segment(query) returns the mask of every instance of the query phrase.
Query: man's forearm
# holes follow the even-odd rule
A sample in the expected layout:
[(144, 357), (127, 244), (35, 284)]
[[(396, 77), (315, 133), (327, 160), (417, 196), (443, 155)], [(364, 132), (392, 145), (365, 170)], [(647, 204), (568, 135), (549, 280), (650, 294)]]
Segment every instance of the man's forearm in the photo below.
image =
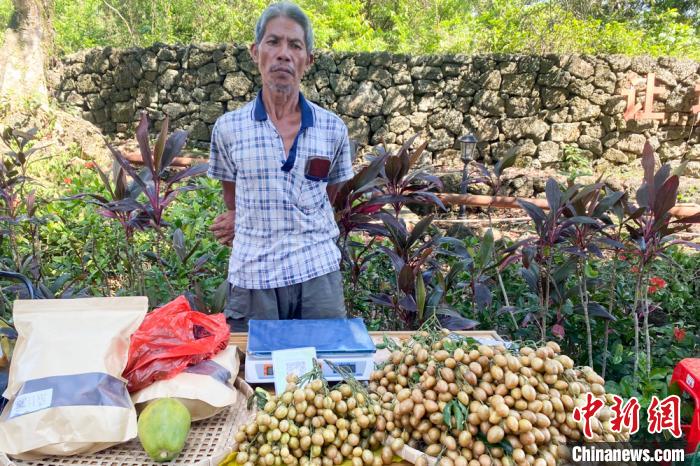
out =
[(223, 193), (224, 202), (228, 210), (235, 210), (235, 182), (222, 181)]

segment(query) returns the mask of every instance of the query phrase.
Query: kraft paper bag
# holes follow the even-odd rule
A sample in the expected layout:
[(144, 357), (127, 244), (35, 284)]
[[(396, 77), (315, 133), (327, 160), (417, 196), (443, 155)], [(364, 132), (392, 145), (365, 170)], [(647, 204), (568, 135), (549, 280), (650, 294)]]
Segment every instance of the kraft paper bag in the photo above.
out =
[(170, 397), (179, 399), (189, 410), (193, 421), (209, 418), (217, 414), (229, 406), (235, 404), (239, 395), (234, 385), (239, 369), (238, 348), (232, 344), (209, 360), (205, 360), (188, 368), (183, 372), (169, 379), (158, 381), (131, 395), (138, 410), (144, 409), (148, 401), (160, 398)]
[(95, 452), (134, 438), (137, 434), (136, 412), (121, 374), (126, 366), (131, 335), (137, 330), (147, 311), (148, 303), (147, 297), (115, 297), (57, 300), (18, 300), (14, 302), (13, 315), (18, 337), (10, 368), (8, 387), (3, 395), (9, 402), (0, 416), (0, 451), (21, 459), (35, 459), (51, 455), (70, 455)]

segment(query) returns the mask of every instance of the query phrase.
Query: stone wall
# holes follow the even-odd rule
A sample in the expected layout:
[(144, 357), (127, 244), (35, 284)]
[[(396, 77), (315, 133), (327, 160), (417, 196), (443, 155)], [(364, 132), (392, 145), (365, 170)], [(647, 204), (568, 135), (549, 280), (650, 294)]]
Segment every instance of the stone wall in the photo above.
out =
[[(480, 157), (491, 163), (508, 150), (518, 151), (518, 166), (537, 170), (560, 165), (564, 153), (575, 152), (599, 171), (634, 162), (641, 153), (645, 140), (650, 139), (661, 159), (678, 162), (682, 157), (691, 158), (690, 173), (700, 177), (700, 129), (689, 110), (698, 101), (693, 89), (700, 80), (700, 63), (666, 58), (611, 56), (527, 56), (505, 55), (476, 56), (454, 55), (412, 57), (385, 53), (320, 53), (302, 85), (306, 97), (339, 114), (364, 152), (382, 141), (396, 145), (422, 130), (430, 142), (425, 162), (431, 163), (437, 171), (460, 167), (457, 137), (470, 131), (479, 138)], [(260, 76), (245, 47), (207, 44), (172, 46), (158, 44), (146, 49), (95, 49), (65, 57), (56, 90), (57, 98), (108, 133), (122, 135), (133, 131), (140, 109), (146, 109), (158, 121), (168, 114), (172, 126), (190, 130), (190, 140), (206, 145), (215, 119), (226, 111), (236, 109), (254, 97), (260, 85)], [(624, 121), (625, 99), (620, 93), (630, 80), (645, 75), (653, 71), (664, 91), (655, 97), (654, 111), (665, 112), (666, 120)], [(645, 85), (638, 84), (637, 101), (643, 103)]]

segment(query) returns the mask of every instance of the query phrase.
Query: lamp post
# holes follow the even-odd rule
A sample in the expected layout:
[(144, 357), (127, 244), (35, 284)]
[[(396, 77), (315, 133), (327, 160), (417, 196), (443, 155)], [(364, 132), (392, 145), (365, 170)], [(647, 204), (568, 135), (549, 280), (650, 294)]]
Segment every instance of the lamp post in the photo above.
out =
[[(469, 175), (468, 170), (468, 165), (473, 159), (473, 153), (476, 148), (477, 140), (475, 136), (471, 134), (467, 134), (458, 138), (460, 144), (461, 154), (460, 158), (464, 165), (463, 169), (462, 180), (460, 186), (460, 194), (467, 194), (468, 180)], [(460, 205), (459, 212), (459, 218), (464, 218), (465, 212), (465, 205)]]

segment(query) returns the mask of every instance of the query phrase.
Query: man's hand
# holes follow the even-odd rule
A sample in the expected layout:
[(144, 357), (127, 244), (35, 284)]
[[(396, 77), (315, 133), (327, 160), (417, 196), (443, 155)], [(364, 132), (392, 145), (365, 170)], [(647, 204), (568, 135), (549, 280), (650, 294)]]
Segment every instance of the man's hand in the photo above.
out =
[(216, 217), (210, 229), (210, 230), (221, 244), (231, 246), (235, 231), (235, 210), (228, 210), (228, 211)]

